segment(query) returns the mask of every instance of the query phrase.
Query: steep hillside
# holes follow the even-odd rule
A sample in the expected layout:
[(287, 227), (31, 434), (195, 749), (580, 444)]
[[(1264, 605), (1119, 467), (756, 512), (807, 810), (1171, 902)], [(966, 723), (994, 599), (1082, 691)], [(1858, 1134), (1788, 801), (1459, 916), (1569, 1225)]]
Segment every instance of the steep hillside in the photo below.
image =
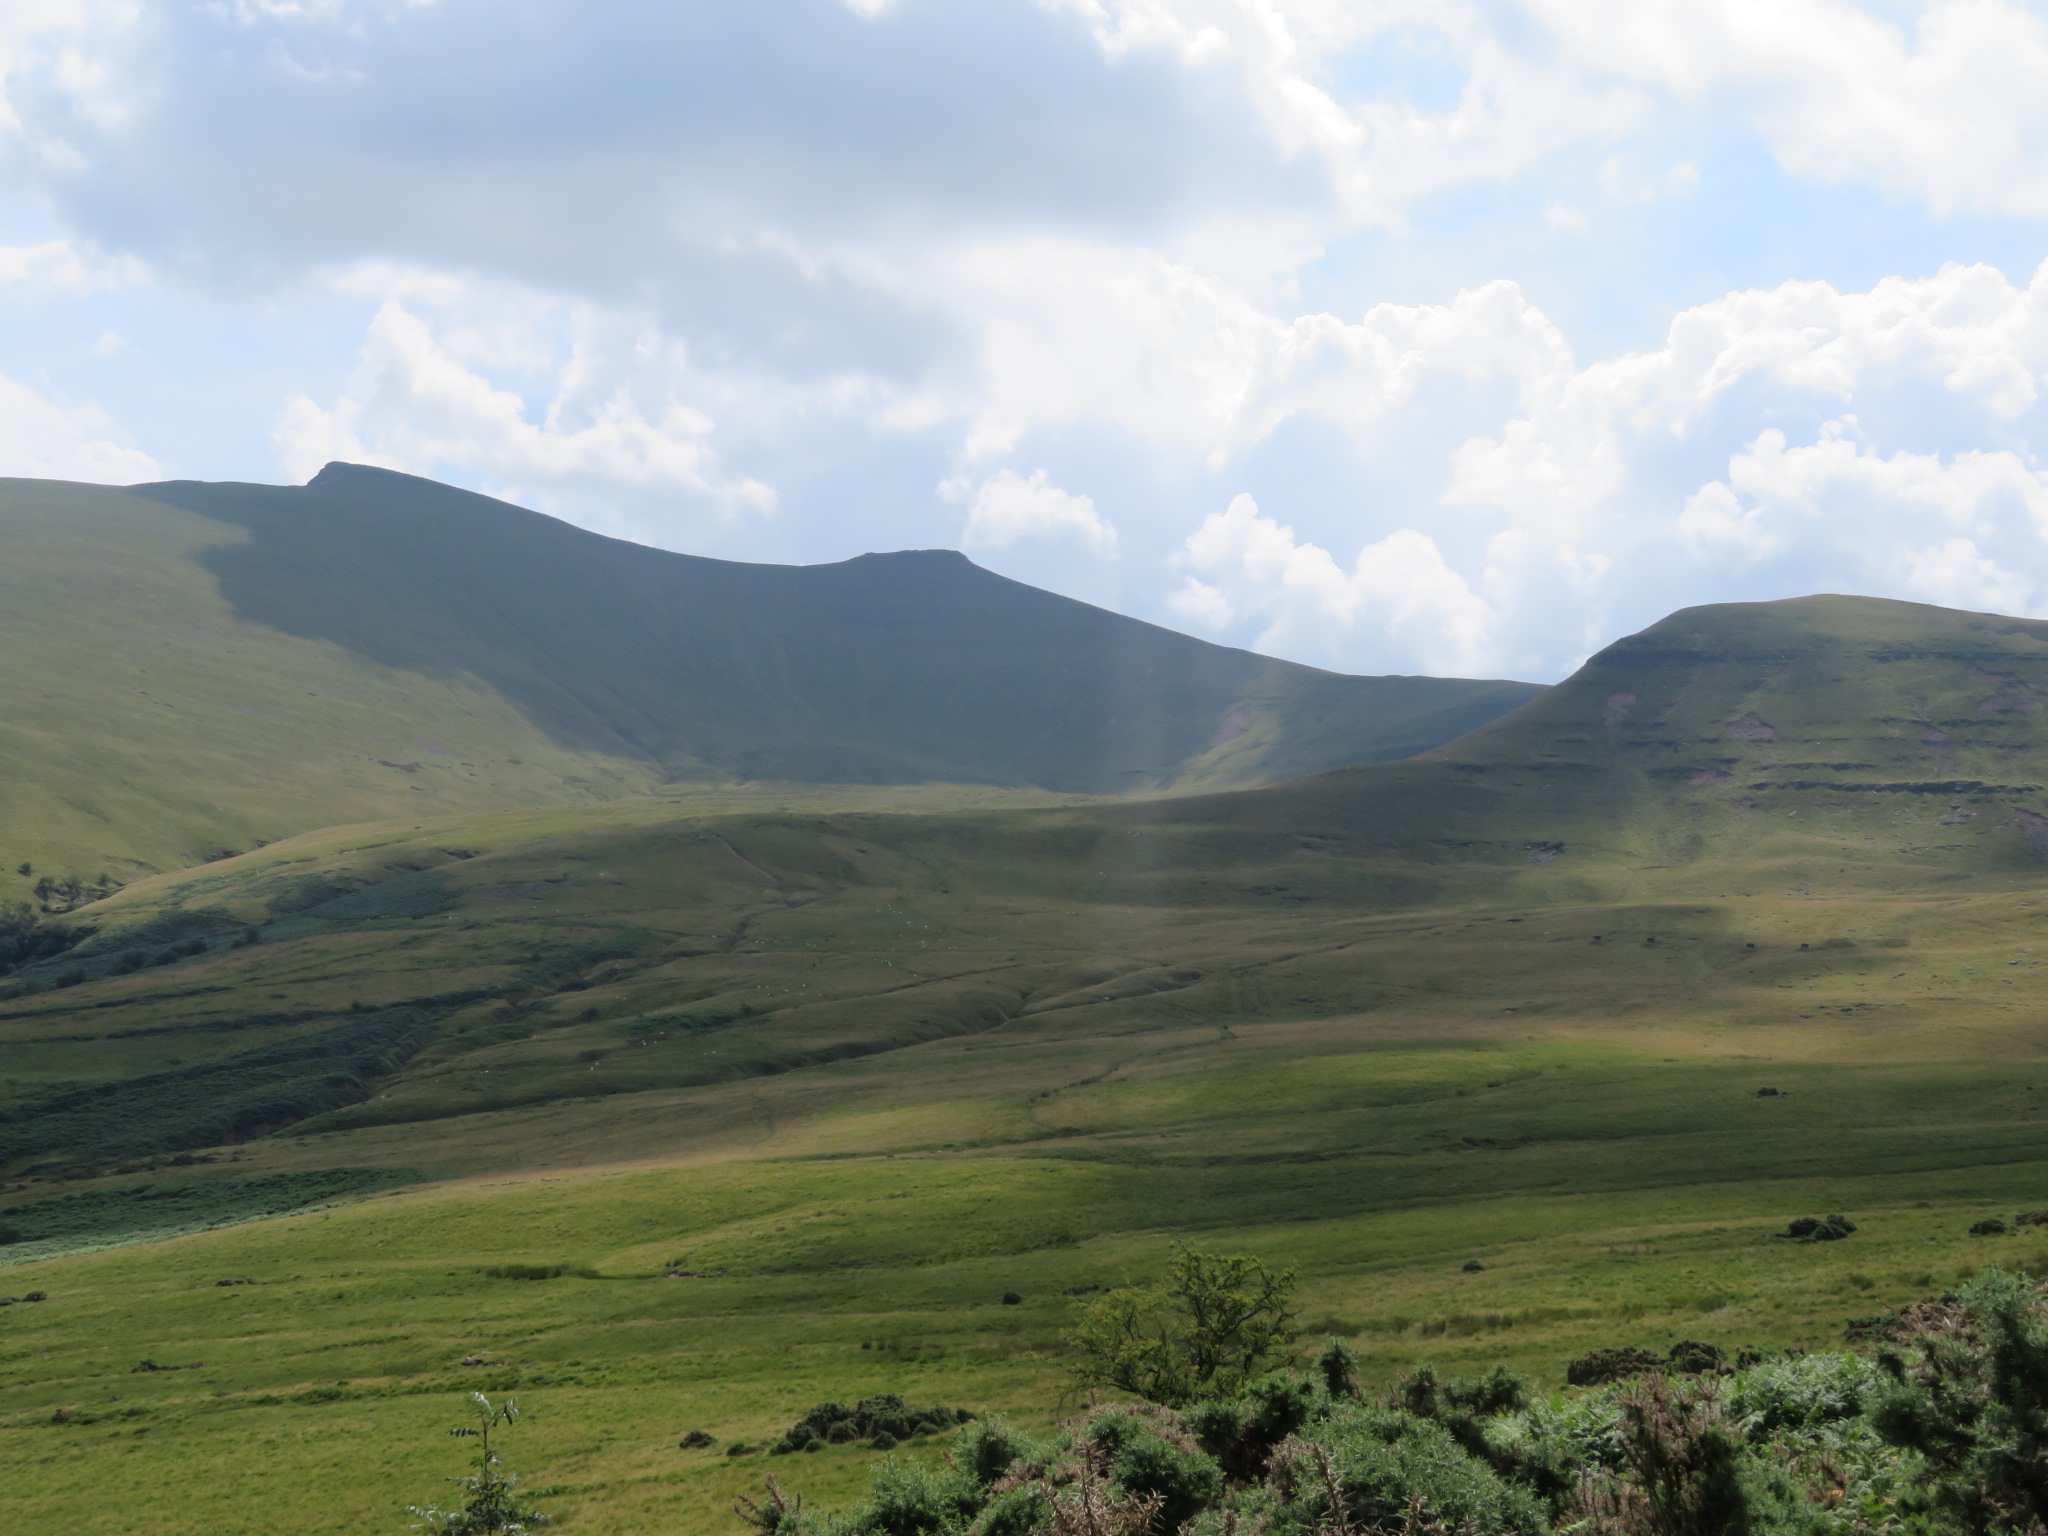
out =
[(393, 472), (332, 464), (304, 488), (170, 484), (137, 491), (246, 528), (250, 537), (208, 556), (223, 593), (245, 620), (334, 643), (395, 668), (481, 678), (564, 745), (657, 764), (667, 773), (835, 783), (976, 782), (1099, 794), (1167, 787), (1186, 780), (1256, 783), (1346, 763), (1413, 755), (1541, 693), (1528, 684), (1339, 676), (1205, 643), (995, 576), (951, 551), (911, 551), (806, 567), (753, 565), (672, 554), (601, 537), (500, 502)]
[(603, 799), (655, 787), (650, 766), (558, 744), (485, 683), (460, 673), (427, 674), (388, 666), (331, 642), (291, 635), (236, 616), (204, 560), (249, 538), (244, 529), (121, 490), (54, 482), (0, 481), (0, 902), (25, 896), (43, 876), (110, 876), (118, 883), (336, 821)]
[(1337, 676), (1208, 644), (1002, 579), (947, 551), (874, 555), (823, 567), (758, 566), (680, 556), (604, 538), (491, 499), (380, 470), (333, 464), (305, 488), (178, 482), (119, 490), (48, 482), (0, 481), (0, 859), (121, 880), (322, 825), (415, 812), (596, 801), (678, 780), (781, 780), (883, 784), (948, 781), (1094, 793), (1267, 781), (1345, 763), (1406, 756), (1457, 735), (1541, 691), (1525, 684)]
[(1509, 787), (1553, 817), (1571, 806), (1576, 838), (1647, 865), (1753, 858), (1766, 847), (1792, 850), (1807, 832), (1849, 836), (1856, 874), (1879, 878), (1895, 858), (1926, 859), (1979, 873), (2039, 867), (2048, 848), (2048, 624), (1870, 598), (1817, 596), (1771, 603), (1716, 605), (1682, 611), (1603, 650), (1552, 693), (1428, 756), (1469, 785)]

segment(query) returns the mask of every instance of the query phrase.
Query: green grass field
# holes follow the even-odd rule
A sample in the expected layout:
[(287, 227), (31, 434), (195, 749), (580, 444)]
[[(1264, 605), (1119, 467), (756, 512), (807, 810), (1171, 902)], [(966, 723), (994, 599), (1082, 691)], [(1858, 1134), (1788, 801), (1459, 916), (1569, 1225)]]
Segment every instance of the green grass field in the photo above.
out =
[[(1556, 1386), (1567, 1355), (1611, 1342), (1834, 1345), (1846, 1319), (1905, 1299), (1993, 1257), (2042, 1264), (2024, 1241), (1968, 1238), (1968, 1221), (2040, 1199), (2038, 1162), (1915, 1170), (1898, 1154), (1876, 1171), (1817, 1156), (1794, 1178), (1713, 1168), (1709, 1139), (1688, 1136), (1692, 1166), (1642, 1133), (1574, 1154), (1593, 1192), (1479, 1191), (1458, 1163), (1484, 1151), (1189, 1166), (961, 1153), (852, 1158), (756, 1155), (458, 1181), (164, 1243), (20, 1266), (6, 1284), (50, 1293), (4, 1313), (10, 1529), (233, 1532), (399, 1530), (403, 1502), (428, 1495), (452, 1458), (442, 1430), (466, 1388), (519, 1393), (528, 1415), (515, 1455), (569, 1529), (643, 1533), (736, 1529), (725, 1506), (770, 1464), (676, 1447), (691, 1428), (760, 1444), (816, 1401), (886, 1390), (1043, 1421), (1074, 1405), (1058, 1359), (1069, 1288), (1156, 1271), (1170, 1234), (1260, 1252), (1302, 1268), (1305, 1315), (1315, 1329), (1353, 1335), (1377, 1379), (1420, 1359), (1466, 1368), (1506, 1357)], [(772, 1468), (816, 1500), (850, 1497), (872, 1452), (837, 1448)], [(1862, 1223), (1852, 1240), (1818, 1249), (1771, 1239), (1788, 1214), (1839, 1208)], [(548, 1281), (493, 1278), (508, 1263), (566, 1270)]]
[[(31, 968), (0, 1007), (10, 1198), (59, 1212), (25, 1239), (3, 1288), (48, 1298), (0, 1308), (7, 1529), (221, 1533), (396, 1531), (455, 1466), (462, 1391), (518, 1392), (528, 1412), (511, 1454), (571, 1533), (737, 1531), (728, 1505), (769, 1470), (826, 1504), (852, 1497), (873, 1453), (845, 1447), (772, 1463), (723, 1448), (770, 1439), (814, 1403), (883, 1391), (1047, 1422), (1075, 1408), (1059, 1340), (1078, 1288), (1156, 1274), (1176, 1237), (1300, 1268), (1307, 1351), (1329, 1332), (1352, 1338), (1379, 1382), (1424, 1359), (1456, 1372), (1504, 1359), (1555, 1390), (1568, 1357), (1603, 1344), (1838, 1345), (1845, 1324), (1996, 1260), (2048, 1272), (2048, 1237), (1973, 1238), (1976, 1219), (2048, 1206), (2048, 1036), (2040, 994), (2048, 887), (2035, 827), (2048, 793), (2024, 782), (2036, 713), (2002, 706), (2032, 687), (2034, 634), (1954, 625), (1915, 645), (1899, 605), (1819, 611), (1823, 645), (1794, 668), (1768, 623), (1754, 652), (1712, 657), (1695, 628), (1631, 642), (1520, 716), (1428, 761), (1355, 770), (1242, 794), (1145, 801), (1018, 801), (970, 791), (720, 792), (335, 828), (134, 886), (89, 911), (101, 932), (70, 955)], [(1791, 1217), (1835, 1211), (1860, 1223), (1847, 1242), (1809, 1247), (1773, 1238)], [(1899, 669), (1885, 686), (1840, 681), (1837, 651)], [(149, 1209), (215, 1228), (147, 1242)]]

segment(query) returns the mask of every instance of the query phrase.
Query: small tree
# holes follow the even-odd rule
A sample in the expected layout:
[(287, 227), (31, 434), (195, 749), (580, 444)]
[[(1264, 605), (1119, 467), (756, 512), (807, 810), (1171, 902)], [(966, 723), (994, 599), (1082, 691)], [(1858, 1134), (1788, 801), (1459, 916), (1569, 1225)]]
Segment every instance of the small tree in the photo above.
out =
[(1181, 1406), (1204, 1397), (1231, 1397), (1276, 1360), (1295, 1334), (1294, 1270), (1274, 1271), (1254, 1256), (1210, 1254), (1176, 1243), (1163, 1286), (1122, 1286), (1085, 1305), (1067, 1342), (1082, 1356), (1073, 1371), (1084, 1383), (1126, 1391), (1168, 1406)]
[(408, 1512), (422, 1518), (411, 1528), (450, 1536), (522, 1536), (550, 1522), (548, 1517), (534, 1510), (521, 1508), (516, 1491), (517, 1475), (502, 1470), (502, 1460), (490, 1443), (493, 1429), (501, 1425), (508, 1428), (519, 1418), (516, 1397), (494, 1407), (481, 1391), (469, 1394), (477, 1415), (477, 1425), (459, 1425), (449, 1432), (454, 1436), (480, 1439), (475, 1473), (449, 1480), (465, 1491), (460, 1510), (445, 1511), (435, 1506), (408, 1506)]

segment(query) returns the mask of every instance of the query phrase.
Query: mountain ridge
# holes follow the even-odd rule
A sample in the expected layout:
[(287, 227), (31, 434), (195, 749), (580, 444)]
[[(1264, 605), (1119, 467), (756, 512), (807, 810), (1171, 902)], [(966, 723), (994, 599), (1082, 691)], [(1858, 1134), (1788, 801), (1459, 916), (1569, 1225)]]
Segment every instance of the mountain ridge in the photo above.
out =
[(1106, 793), (1251, 782), (1430, 747), (1538, 691), (1530, 684), (1344, 677), (1217, 646), (1006, 580), (953, 552), (905, 551), (813, 567), (762, 566), (658, 551), (588, 532), (531, 510), (391, 471), (337, 464), (298, 488), (174, 480), (118, 489), (47, 480), (0, 483), (0, 867), (123, 880), (339, 822), (603, 801), (679, 783), (779, 780), (879, 785), (960, 782), (1042, 792)]

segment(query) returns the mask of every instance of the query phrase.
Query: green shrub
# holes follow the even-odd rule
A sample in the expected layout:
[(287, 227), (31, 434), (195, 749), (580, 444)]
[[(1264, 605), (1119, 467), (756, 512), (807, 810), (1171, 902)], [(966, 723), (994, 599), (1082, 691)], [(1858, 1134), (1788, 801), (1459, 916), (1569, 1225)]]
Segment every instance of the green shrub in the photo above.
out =
[(1882, 1380), (1875, 1366), (1861, 1356), (1839, 1353), (1790, 1356), (1751, 1367), (1732, 1379), (1725, 1400), (1726, 1410), (1747, 1438), (1760, 1439), (1788, 1430), (1806, 1429), (1859, 1417)]
[(1823, 1218), (1805, 1217), (1793, 1219), (1779, 1236), (1804, 1242), (1824, 1242), (1840, 1240), (1854, 1233), (1857, 1229), (1856, 1224), (1837, 1212)]
[(955, 1436), (949, 1454), (953, 1463), (980, 1488), (987, 1490), (1020, 1467), (1044, 1462), (1057, 1447), (1042, 1443), (1016, 1429), (998, 1416), (966, 1424)]
[(1582, 1485), (1574, 1509), (1596, 1531), (1628, 1532), (1632, 1536), (1747, 1536), (1756, 1528), (1754, 1501), (1745, 1482), (1738, 1435), (1723, 1415), (1711, 1380), (1681, 1385), (1658, 1375), (1637, 1380), (1619, 1400), (1618, 1441), (1627, 1475)]
[(1918, 1452), (1932, 1468), (1934, 1500), (1958, 1529), (1975, 1534), (2048, 1523), (2048, 1324), (2041, 1295), (2025, 1277), (1992, 1266), (1935, 1305), (1923, 1305), (1878, 1356), (1883, 1380), (1873, 1395), (1870, 1418), (1886, 1442)]
[(1316, 1368), (1326, 1392), (1334, 1399), (1356, 1396), (1359, 1389), (1358, 1364), (1356, 1356), (1347, 1342), (1332, 1336), (1327, 1341), (1316, 1363)]
[(771, 1447), (771, 1454), (786, 1454), (828, 1444), (844, 1444), (888, 1436), (892, 1445), (921, 1435), (946, 1431), (973, 1420), (972, 1412), (937, 1405), (913, 1407), (897, 1394), (881, 1394), (862, 1400), (850, 1407), (838, 1402), (821, 1403), (812, 1408)]
[(1143, 1500), (1158, 1500), (1156, 1520), (1160, 1529), (1175, 1530), (1211, 1501), (1222, 1486), (1223, 1470), (1216, 1460), (1202, 1451), (1175, 1416), (1155, 1411), (1107, 1408), (1092, 1413), (1076, 1440), (1075, 1450), (1106, 1474), (1116, 1490)]
[(891, 1458), (879, 1465), (872, 1474), (868, 1499), (854, 1511), (845, 1529), (868, 1536), (942, 1536), (965, 1525), (980, 1504), (977, 1491), (947, 1468), (935, 1468), (922, 1462)]
[(1122, 1286), (1086, 1303), (1067, 1341), (1080, 1357), (1073, 1371), (1083, 1383), (1134, 1394), (1160, 1404), (1177, 1406), (1205, 1397), (1231, 1397), (1275, 1362), (1294, 1333), (1293, 1270), (1275, 1271), (1251, 1255), (1214, 1255), (1176, 1243), (1162, 1286)]
[(1327, 1394), (1319, 1394), (1313, 1384), (1292, 1372), (1281, 1372), (1253, 1382), (1239, 1398), (1206, 1400), (1189, 1406), (1181, 1417), (1200, 1448), (1220, 1463), (1232, 1480), (1251, 1481), (1264, 1475), (1275, 1447), (1317, 1418), (1327, 1405)]
[(1327, 1527), (1341, 1521), (1358, 1531), (1400, 1526), (1413, 1508), (1426, 1520), (1472, 1536), (1540, 1536), (1550, 1525), (1544, 1508), (1532, 1494), (1505, 1481), (1484, 1462), (1470, 1455), (1442, 1425), (1406, 1412), (1346, 1404), (1335, 1409), (1328, 1420), (1300, 1438), (1276, 1471), (1277, 1487), (1288, 1522), (1298, 1528)]
[(1005, 1489), (990, 1498), (970, 1528), (971, 1536), (1038, 1536), (1049, 1528), (1052, 1515), (1051, 1501), (1043, 1487), (1035, 1483), (1028, 1483)]
[(1566, 1374), (1567, 1383), (1574, 1386), (1594, 1386), (1621, 1380), (1661, 1369), (1666, 1362), (1652, 1352), (1636, 1347), (1605, 1347), (1596, 1349), (1569, 1362)]

